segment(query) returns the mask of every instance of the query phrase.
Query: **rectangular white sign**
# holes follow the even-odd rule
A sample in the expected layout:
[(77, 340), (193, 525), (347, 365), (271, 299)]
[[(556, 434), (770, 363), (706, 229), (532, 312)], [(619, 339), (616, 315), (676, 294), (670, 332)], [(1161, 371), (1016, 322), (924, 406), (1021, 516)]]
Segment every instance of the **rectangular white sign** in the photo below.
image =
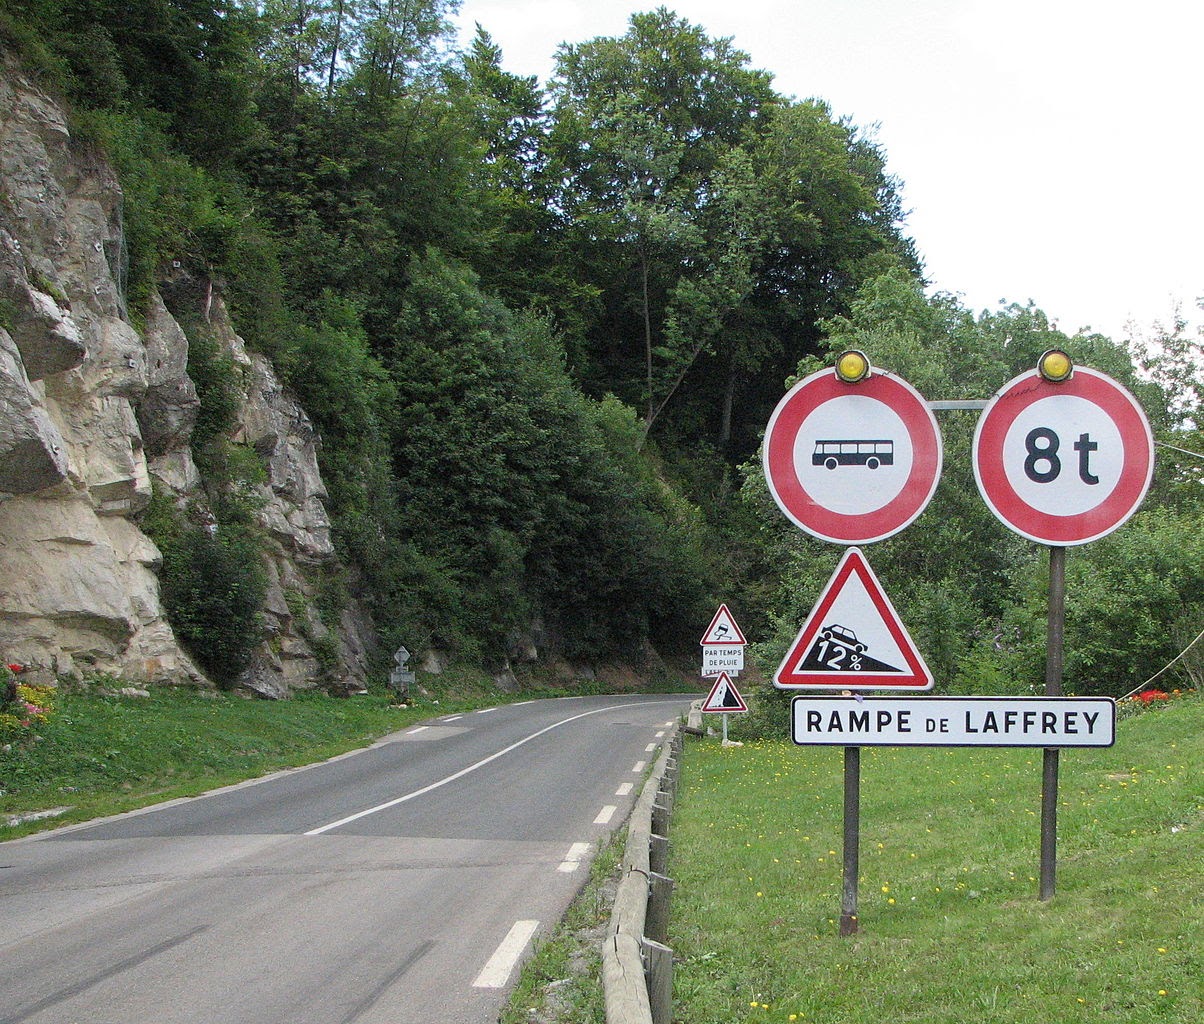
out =
[(736, 646), (724, 647), (711, 646), (703, 648), (702, 676), (718, 675), (724, 671), (733, 676), (744, 669), (744, 646)]
[(849, 697), (800, 696), (792, 700), (792, 739), (798, 745), (885, 746), (1005, 746), (1051, 748), (1070, 747), (1108, 747), (1114, 743), (1116, 706), (1111, 698), (1075, 697)]

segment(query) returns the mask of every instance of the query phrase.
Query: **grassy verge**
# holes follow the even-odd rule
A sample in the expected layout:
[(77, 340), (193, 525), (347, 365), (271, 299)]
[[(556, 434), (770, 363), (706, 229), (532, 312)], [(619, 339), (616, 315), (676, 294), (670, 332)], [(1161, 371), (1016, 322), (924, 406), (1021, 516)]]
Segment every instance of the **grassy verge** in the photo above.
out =
[(524, 965), (518, 982), (499, 1020), (499, 1024), (605, 1024), (605, 1004), (601, 981), (601, 945), (608, 926), (626, 840), (626, 828), (613, 833), (606, 847), (599, 851), (591, 867), (590, 878), (564, 918), (548, 937), (540, 942), (534, 954)]
[(676, 881), (670, 941), (675, 951), (675, 1019), (696, 1024), (747, 1022), (950, 1022), (1193, 1022), (1204, 1020), (1204, 700), (1193, 696), (1121, 721), (1113, 749), (1062, 752), (1061, 762), (1057, 896), (1046, 904), (1038, 900), (1041, 752), (1027, 750), (866, 748), (861, 758), (860, 934), (844, 940), (837, 935), (841, 888), (842, 752), (770, 740), (722, 750), (714, 741), (687, 745), (673, 823), (670, 873)]
[[(302, 693), (287, 701), (270, 702), (221, 693), (159, 688), (144, 697), (115, 695), (113, 685), (57, 695), (53, 715), (0, 755), (0, 839), (9, 839), (40, 830), (129, 810), (164, 800), (192, 795), (285, 768), (312, 763), (362, 746), (420, 719), (520, 698), (500, 694), (485, 675), (451, 671), (424, 686), (430, 695), (399, 709), (383, 693), (336, 699), (319, 693)], [(560, 695), (551, 689), (535, 691), (538, 696)], [(59, 812), (44, 818), (28, 818), (47, 811)]]

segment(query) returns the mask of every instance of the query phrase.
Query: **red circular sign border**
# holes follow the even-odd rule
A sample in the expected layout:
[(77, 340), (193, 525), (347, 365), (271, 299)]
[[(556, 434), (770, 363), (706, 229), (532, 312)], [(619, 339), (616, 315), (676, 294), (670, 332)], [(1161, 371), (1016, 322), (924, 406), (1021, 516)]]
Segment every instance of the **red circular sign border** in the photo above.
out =
[[(1076, 546), (1094, 541), (1115, 530), (1136, 512), (1147, 492), (1152, 477), (1154, 458), (1153, 438), (1145, 414), (1132, 395), (1123, 386), (1100, 371), (1079, 367), (1068, 380), (1058, 383), (1047, 382), (1036, 370), (1017, 376), (1001, 389), (982, 412), (973, 441), (972, 456), (975, 478), (982, 497), (996, 517), (1015, 532), (1035, 542), (1051, 546)], [(1092, 403), (1114, 422), (1126, 447), (1120, 478), (1105, 499), (1093, 509), (1067, 516), (1043, 512), (1026, 503), (1012, 485), (1003, 464), (1003, 442), (1014, 420), (1034, 402), (1057, 395), (1071, 395)], [(1144, 437), (1147, 444), (1129, 444), (1127, 438)], [(1118, 517), (1116, 505), (1124, 509)]]
[[(797, 383), (779, 402), (768, 422), (763, 449), (763, 469), (771, 493), (782, 512), (800, 528), (820, 539), (840, 544), (867, 544), (887, 538), (907, 527), (926, 508), (939, 481), (942, 457), (941, 436), (934, 417), (922, 396), (908, 382), (877, 368), (871, 376), (853, 385), (840, 381), (832, 369), (824, 369)], [(912, 470), (899, 495), (878, 510), (858, 515), (845, 515), (818, 504), (803, 487), (794, 468), (794, 448), (798, 432), (807, 415), (828, 400), (852, 395), (868, 397), (886, 404), (903, 422), (911, 439), (913, 454)]]

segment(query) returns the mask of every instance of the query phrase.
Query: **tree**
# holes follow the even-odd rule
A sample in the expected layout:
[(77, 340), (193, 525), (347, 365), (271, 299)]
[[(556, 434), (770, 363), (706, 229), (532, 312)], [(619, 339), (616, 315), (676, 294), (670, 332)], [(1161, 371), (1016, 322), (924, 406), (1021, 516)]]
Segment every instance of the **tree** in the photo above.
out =
[[(626, 36), (561, 47), (551, 88), (550, 166), (562, 184), (554, 203), (566, 220), (564, 238), (581, 276), (597, 283), (603, 312), (590, 329), (582, 379), (595, 392), (613, 391), (642, 409), (646, 433), (654, 427), (675, 446), (703, 437), (736, 460), (747, 456), (780, 390), (780, 381), (819, 341), (818, 320), (844, 310), (861, 282), (895, 263), (915, 272), (916, 256), (902, 234), (898, 184), (886, 174), (880, 150), (818, 101), (788, 102), (774, 93), (767, 73), (750, 69), (747, 55), (663, 10), (633, 17)], [(630, 342), (641, 339), (638, 362)]]
[[(709, 39), (703, 30), (662, 9), (633, 16), (626, 36), (561, 47), (551, 87), (553, 123), (549, 141), (552, 163), (562, 182), (554, 201), (567, 217), (581, 272), (599, 283), (607, 313), (592, 339), (594, 365), (586, 373), (634, 400), (644, 411), (645, 431), (651, 427), (698, 339), (686, 336), (685, 292), (678, 301), (675, 330), (668, 331), (672, 291), (704, 260), (701, 216), (712, 199), (718, 164), (755, 121), (762, 106), (774, 100), (768, 74), (748, 69), (748, 57), (725, 39)], [(632, 335), (641, 338), (640, 374), (635, 378), (625, 338)]]
[[(69, 3), (35, 0), (30, 11), (42, 31), (51, 35), (75, 73), (79, 94), (89, 106), (132, 106), (140, 111), (156, 111), (180, 149), (201, 164), (212, 168), (235, 153), (252, 128), (248, 76), (252, 52), (252, 16), (233, 0), (147, 0), (134, 4), (108, 0), (73, 0)], [(92, 92), (103, 80), (117, 95)], [(99, 82), (94, 65), (98, 63), (108, 69)]]
[(348, 42), (346, 49), (352, 70), (347, 85), (369, 114), (386, 111), (392, 103), (429, 84), (426, 74), (440, 65), (442, 45), (451, 38), (452, 28), (447, 16), (458, 8), (458, 0), (360, 0), (359, 17), (344, 26)]
[(461, 112), (460, 121), (472, 145), (467, 184), (471, 193), (460, 199), (477, 210), (474, 235), (463, 251), (480, 275), (482, 289), (501, 297), (509, 308), (555, 310), (561, 332), (575, 339), (579, 333), (574, 325), (592, 301), (590, 289), (574, 277), (563, 259), (546, 144), (548, 116), (536, 77), (513, 75), (502, 68), (502, 51), (479, 25), (470, 47), (446, 76), (449, 97)]

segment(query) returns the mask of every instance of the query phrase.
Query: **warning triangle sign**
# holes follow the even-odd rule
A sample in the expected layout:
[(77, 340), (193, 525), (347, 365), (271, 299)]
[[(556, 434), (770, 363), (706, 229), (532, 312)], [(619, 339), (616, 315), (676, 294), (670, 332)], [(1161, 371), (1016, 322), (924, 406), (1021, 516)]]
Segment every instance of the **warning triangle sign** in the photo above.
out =
[(701, 645), (743, 646), (747, 643), (734, 618), (725, 604), (721, 604), (710, 624), (700, 641)]
[(704, 712), (715, 712), (732, 713), (747, 712), (748, 708), (733, 681), (726, 673), (720, 673), (701, 709)]
[(773, 683), (780, 689), (878, 689), (927, 690), (933, 688), (933, 677), (890, 601), (859, 548), (848, 548), (775, 674)]

